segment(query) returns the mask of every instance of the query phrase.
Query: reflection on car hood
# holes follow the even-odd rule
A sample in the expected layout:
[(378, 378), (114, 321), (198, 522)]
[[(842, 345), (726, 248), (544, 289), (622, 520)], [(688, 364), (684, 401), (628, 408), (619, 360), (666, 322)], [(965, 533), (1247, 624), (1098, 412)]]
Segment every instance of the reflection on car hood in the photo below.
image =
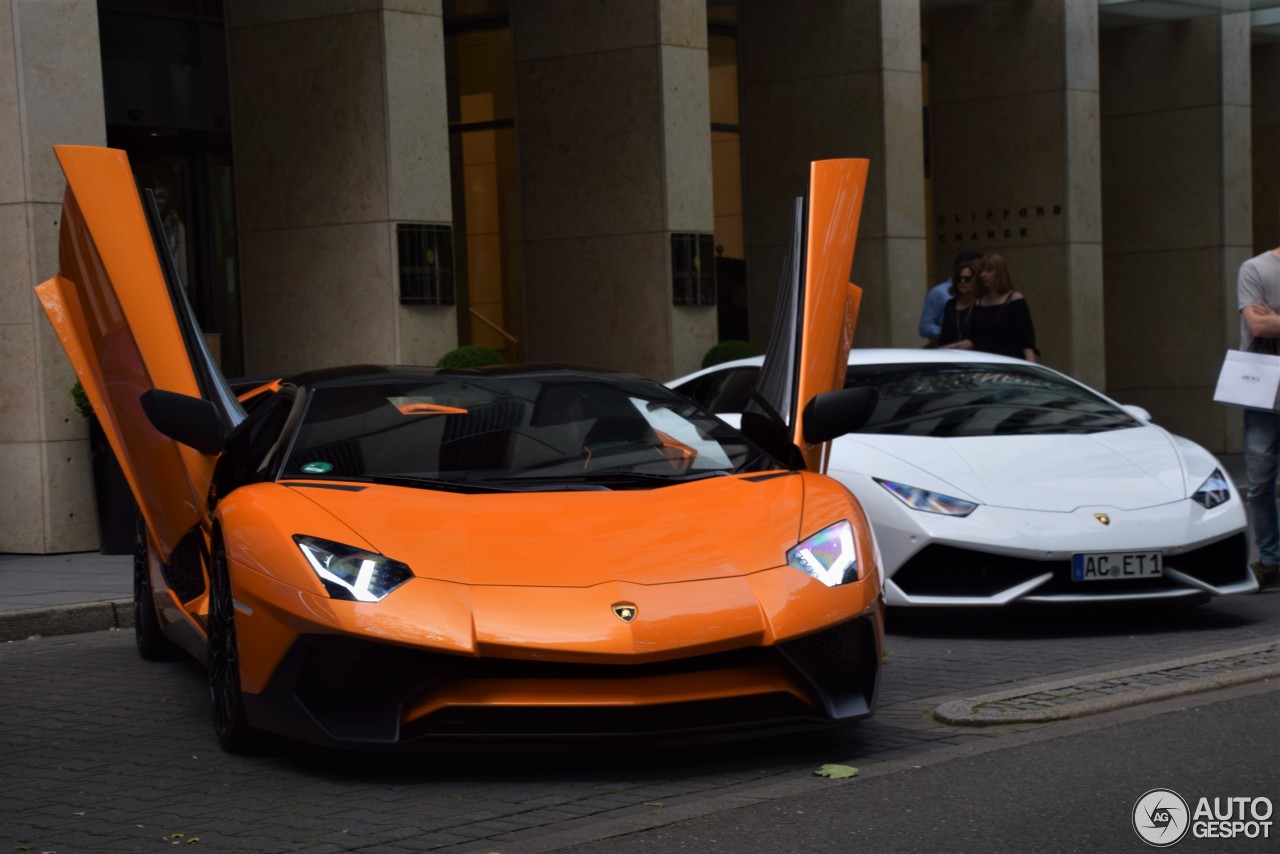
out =
[(621, 579), (646, 584), (737, 576), (786, 563), (785, 552), (797, 543), (803, 496), (802, 476), (785, 474), (713, 478), (651, 490), (466, 494), (376, 484), (356, 491), (287, 482), (298, 492), (325, 508), (385, 555), (409, 564), (417, 576), (468, 584), (583, 587)]
[(1181, 459), (1165, 432), (1154, 426), (1082, 435), (997, 436), (953, 439), (875, 435), (848, 436), (839, 441), (831, 474), (839, 467), (886, 479), (904, 479), (908, 484), (935, 490), (950, 486), (955, 495), (988, 505), (1055, 512), (1071, 512), (1081, 507), (1096, 506), (1130, 510), (1162, 504), (1186, 498), (1187, 492)]

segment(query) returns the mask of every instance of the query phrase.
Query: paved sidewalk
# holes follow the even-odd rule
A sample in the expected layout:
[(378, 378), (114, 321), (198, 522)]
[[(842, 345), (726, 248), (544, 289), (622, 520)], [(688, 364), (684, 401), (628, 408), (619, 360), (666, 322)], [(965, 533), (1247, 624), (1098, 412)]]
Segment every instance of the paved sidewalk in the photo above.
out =
[(1039, 681), (981, 695), (943, 703), (934, 712), (935, 721), (956, 726), (991, 726), (1037, 723), (1074, 718), (1136, 704), (1224, 688), (1248, 682), (1280, 677), (1280, 639), (1209, 654), (1047, 682)]
[(91, 553), (27, 555), (0, 554), (0, 642), (24, 639), (33, 636), (50, 636), (132, 626), (132, 556)]

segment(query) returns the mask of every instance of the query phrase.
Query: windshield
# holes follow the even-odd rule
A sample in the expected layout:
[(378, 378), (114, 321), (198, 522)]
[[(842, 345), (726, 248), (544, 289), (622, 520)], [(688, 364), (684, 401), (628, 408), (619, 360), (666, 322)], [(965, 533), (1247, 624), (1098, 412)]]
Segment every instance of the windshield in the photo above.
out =
[(1064, 433), (1088, 433), (1139, 426), (1138, 420), (1086, 388), (1030, 363), (1026, 365), (981, 365), (927, 364), (850, 366), (845, 387), (870, 386), (879, 392), (879, 402), (869, 422), (857, 432), (942, 437)]
[(615, 489), (617, 480), (635, 488), (715, 475), (780, 467), (736, 431), (686, 399), (656, 383), (638, 379), (564, 372), (509, 375), (438, 375), (314, 389), (282, 476), (423, 481), (423, 485), (456, 484), (526, 484), (575, 481), (605, 483)]

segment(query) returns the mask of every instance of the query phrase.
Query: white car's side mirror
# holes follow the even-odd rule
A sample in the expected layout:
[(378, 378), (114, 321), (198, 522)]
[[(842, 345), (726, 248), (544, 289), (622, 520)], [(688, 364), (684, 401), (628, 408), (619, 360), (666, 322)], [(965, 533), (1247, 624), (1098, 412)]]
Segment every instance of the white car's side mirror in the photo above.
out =
[(1127, 413), (1136, 419), (1144, 423), (1152, 423), (1152, 417), (1148, 410), (1140, 406), (1134, 405), (1121, 405), (1121, 408)]

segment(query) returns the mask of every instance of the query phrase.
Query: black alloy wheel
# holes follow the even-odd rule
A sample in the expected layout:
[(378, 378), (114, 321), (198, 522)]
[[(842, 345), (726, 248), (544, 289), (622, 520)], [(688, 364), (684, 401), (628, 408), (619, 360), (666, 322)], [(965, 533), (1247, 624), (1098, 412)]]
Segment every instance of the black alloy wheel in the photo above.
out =
[(225, 549), (220, 541), (215, 541), (213, 563), (210, 574), (210, 589), (207, 631), (207, 663), (214, 730), (220, 744), (227, 752), (238, 753), (251, 752), (257, 745), (257, 733), (248, 724), (244, 708), (240, 679), (238, 647), (236, 635), (234, 604)]
[(178, 648), (163, 635), (155, 602), (149, 572), (150, 545), (144, 517), (138, 512), (136, 519), (133, 568), (133, 618), (137, 650), (141, 658), (150, 661), (171, 660), (177, 656)]

